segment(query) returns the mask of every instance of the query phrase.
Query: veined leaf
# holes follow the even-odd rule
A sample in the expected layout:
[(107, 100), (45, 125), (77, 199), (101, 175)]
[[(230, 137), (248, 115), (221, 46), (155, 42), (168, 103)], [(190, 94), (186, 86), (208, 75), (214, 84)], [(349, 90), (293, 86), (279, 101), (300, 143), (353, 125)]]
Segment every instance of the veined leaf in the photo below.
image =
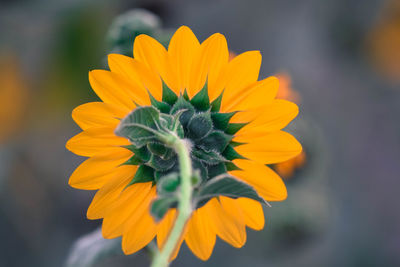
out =
[(268, 205), (268, 202), (258, 195), (254, 188), (246, 183), (241, 181), (234, 177), (227, 174), (222, 174), (212, 179), (211, 179), (202, 186), (198, 192), (196, 198), (196, 203), (201, 203), (214, 197), (223, 196), (234, 198), (238, 198), (243, 197), (252, 199), (260, 202), (260, 203)]

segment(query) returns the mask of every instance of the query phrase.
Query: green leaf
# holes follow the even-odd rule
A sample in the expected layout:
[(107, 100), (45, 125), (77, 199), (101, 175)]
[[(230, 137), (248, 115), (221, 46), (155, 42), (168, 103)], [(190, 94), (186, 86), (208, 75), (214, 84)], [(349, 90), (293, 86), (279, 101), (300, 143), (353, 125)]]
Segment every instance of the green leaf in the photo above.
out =
[(161, 177), (160, 177), (157, 183), (157, 193), (162, 196), (164, 195), (168, 195), (172, 193), (175, 193), (178, 188), (180, 184), (180, 180), (179, 175), (177, 172), (173, 172)]
[(158, 133), (156, 129), (160, 123), (160, 115), (159, 111), (155, 108), (151, 106), (144, 107), (139, 107), (134, 110), (123, 119), (120, 123), (115, 131), (116, 135), (128, 138), (128, 139), (138, 147), (142, 146), (152, 139), (156, 138)]
[(188, 123), (190, 119), (193, 115), (195, 113), (195, 109), (191, 103), (184, 99), (184, 97), (180, 97), (171, 109), (170, 114), (174, 114), (179, 111), (182, 110), (186, 110), (180, 115), (179, 119), (182, 126), (186, 128)]
[(210, 106), (208, 92), (208, 87), (207, 82), (202, 89), (192, 98), (190, 102), (191, 102), (193, 106), (199, 110), (204, 111), (208, 110)]
[(172, 106), (176, 102), (178, 98), (176, 94), (166, 85), (164, 81), (163, 80), (163, 84), (162, 101), (167, 103), (168, 104)]
[(159, 142), (151, 142), (153, 143), (148, 143), (147, 146), (148, 150), (152, 153), (158, 156), (163, 157), (167, 152), (167, 147), (163, 144)]
[(160, 112), (165, 113), (169, 113), (171, 108), (172, 107), (168, 104), (164, 102), (156, 100), (153, 96), (149, 93), (151, 104), (153, 106), (157, 108)]
[(242, 170), (241, 168), (240, 168), (232, 162), (226, 162), (225, 164), (227, 171)]
[(221, 162), (225, 162), (227, 161), (219, 152), (215, 151), (205, 151), (201, 149), (193, 149), (192, 151), (192, 155), (202, 162), (204, 162), (209, 165), (215, 165)]
[(230, 119), (238, 112), (231, 112), (229, 113), (212, 113), (211, 116), (214, 126), (218, 129), (223, 131), (227, 129)]
[(227, 173), (227, 169), (224, 163), (219, 163), (219, 164), (212, 166), (208, 166), (208, 173), (209, 179), (212, 179), (217, 176), (222, 174)]
[(223, 92), (221, 92), (221, 93), (211, 104), (211, 111), (214, 112), (219, 112), (220, 110), (220, 108), (223, 96)]
[(156, 222), (159, 222), (165, 215), (170, 208), (175, 208), (178, 202), (176, 197), (157, 197), (159, 198), (155, 199), (151, 205), (150, 211), (152, 215)]
[(264, 204), (268, 205), (268, 202), (258, 195), (258, 194), (253, 187), (241, 181), (234, 177), (227, 174), (222, 174), (206, 182), (200, 189), (197, 194), (196, 199), (197, 203), (214, 198), (212, 197), (224, 196), (232, 198), (239, 198), (243, 197), (252, 199)]
[(187, 89), (185, 89), (183, 95), (182, 95), (185, 100), (189, 101), (189, 97), (188, 94)]
[(163, 159), (160, 157), (153, 154), (150, 159), (149, 162), (147, 162), (148, 165), (157, 171), (166, 171), (174, 167), (177, 161), (176, 158), (176, 156), (168, 159)]
[(197, 174), (203, 181), (206, 181), (208, 178), (208, 169), (206, 168), (204, 163), (200, 161), (195, 158), (192, 158), (192, 162), (193, 170), (194, 170), (193, 172)]
[(226, 159), (231, 161), (237, 159), (248, 159), (244, 157), (237, 152), (236, 151), (233, 147), (232, 145), (228, 145), (222, 153), (222, 154)]
[(213, 126), (212, 123), (211, 117), (209, 112), (205, 112), (201, 113), (198, 113), (192, 116), (187, 126), (187, 134), (190, 138), (195, 140), (200, 139), (204, 137), (211, 131)]
[(123, 164), (134, 165), (138, 165), (138, 164), (134, 164), (135, 162), (139, 162), (139, 164), (144, 163), (148, 161), (150, 158), (150, 153), (147, 148), (146, 146), (145, 146), (138, 148), (137, 147), (133, 145), (128, 145), (130, 146), (124, 146), (128, 149), (134, 153), (134, 155), (125, 163)]
[(249, 123), (229, 123), (228, 127), (226, 128), (225, 133), (230, 134), (228, 135), (233, 135), (235, 134), (241, 129)]
[(216, 151), (223, 152), (231, 140), (233, 136), (228, 135), (221, 131), (213, 131), (205, 137), (198, 142), (198, 145), (206, 151)]
[(136, 172), (134, 177), (133, 178), (127, 186), (127, 187), (134, 184), (138, 183), (142, 183), (154, 181), (154, 171), (152, 168), (145, 165), (140, 165)]
[(122, 164), (123, 165), (139, 165), (144, 163), (137, 155), (133, 155), (132, 157), (127, 160), (127, 161)]

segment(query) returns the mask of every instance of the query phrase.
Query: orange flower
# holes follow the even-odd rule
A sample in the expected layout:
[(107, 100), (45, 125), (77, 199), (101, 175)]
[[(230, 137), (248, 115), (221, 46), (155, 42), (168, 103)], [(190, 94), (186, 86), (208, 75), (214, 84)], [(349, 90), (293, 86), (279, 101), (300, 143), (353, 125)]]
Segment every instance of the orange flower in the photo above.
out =
[[(174, 34), (167, 50), (154, 39), (146, 35), (137, 36), (134, 43), (134, 58), (113, 54), (108, 57), (110, 71), (94, 70), (89, 73), (89, 80), (93, 89), (103, 102), (87, 103), (76, 108), (71, 115), (83, 131), (68, 141), (67, 148), (78, 155), (89, 157), (72, 173), (69, 183), (72, 187), (88, 190), (98, 190), (87, 212), (88, 219), (103, 219), (103, 234), (106, 239), (122, 236), (122, 249), (127, 254), (134, 253), (145, 246), (156, 237), (159, 248), (163, 244), (174, 222), (176, 209), (170, 209), (161, 222), (156, 222), (150, 214), (150, 206), (155, 197), (160, 173), (168, 173), (173, 167), (159, 170), (152, 160), (156, 158), (152, 144), (139, 149), (126, 149), (133, 146), (127, 138), (116, 136), (114, 132), (120, 121), (138, 106), (156, 106), (162, 114), (169, 116), (178, 105), (185, 105), (185, 112), (192, 110), (188, 124), (183, 127), (185, 138), (191, 143), (194, 168), (200, 168), (202, 181), (213, 180), (215, 174), (226, 172), (254, 188), (260, 196), (269, 201), (281, 201), (287, 197), (286, 187), (278, 175), (266, 165), (288, 160), (301, 152), (301, 146), (293, 136), (281, 130), (298, 114), (298, 106), (288, 101), (275, 99), (278, 88), (278, 79), (273, 76), (257, 82), (262, 57), (258, 51), (246, 52), (229, 61), (229, 53), (225, 37), (217, 33), (200, 43), (188, 27), (182, 26)], [(182, 239), (197, 257), (206, 261), (211, 255), (217, 236), (235, 247), (242, 247), (246, 241), (246, 226), (259, 231), (264, 227), (264, 217), (261, 204), (253, 199), (221, 196), (211, 199), (193, 212)], [(212, 154), (216, 161), (198, 160), (198, 153), (208, 156)], [(172, 158), (163, 157), (158, 159), (164, 163)], [(194, 117), (201, 119), (194, 123)], [(209, 128), (202, 127), (202, 122)]]

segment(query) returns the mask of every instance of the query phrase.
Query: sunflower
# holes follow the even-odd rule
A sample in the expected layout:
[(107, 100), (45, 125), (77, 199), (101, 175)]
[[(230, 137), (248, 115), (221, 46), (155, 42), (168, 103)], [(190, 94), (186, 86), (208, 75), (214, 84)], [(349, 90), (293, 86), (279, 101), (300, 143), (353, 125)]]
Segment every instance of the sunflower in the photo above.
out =
[[(74, 109), (72, 117), (83, 131), (70, 139), (65, 146), (76, 155), (88, 157), (71, 175), (69, 183), (72, 187), (87, 190), (98, 190), (86, 213), (89, 219), (103, 219), (102, 230), (104, 238), (115, 238), (122, 235), (122, 248), (125, 254), (135, 253), (156, 238), (158, 246), (162, 247), (174, 222), (176, 209), (170, 208), (160, 221), (155, 220), (149, 211), (157, 196), (161, 180), (177, 168), (176, 155), (157, 142), (150, 142), (140, 145), (132, 140), (131, 136), (118, 132), (119, 125), (137, 110), (150, 109), (166, 119), (180, 111), (180, 133), (191, 145), (192, 167), (198, 172), (202, 183), (212, 180), (219, 175), (227, 173), (255, 189), (258, 195), (268, 201), (281, 201), (287, 197), (286, 187), (278, 175), (266, 165), (288, 160), (301, 152), (301, 146), (293, 136), (281, 130), (299, 113), (297, 105), (288, 101), (274, 99), (278, 89), (278, 79), (273, 76), (257, 82), (262, 58), (259, 51), (249, 51), (229, 60), (229, 51), (225, 37), (217, 32), (201, 43), (187, 26), (181, 26), (171, 39), (167, 50), (156, 40), (146, 35), (140, 35), (134, 40), (133, 58), (116, 54), (108, 55), (109, 70), (94, 70), (89, 72), (89, 80), (92, 88), (102, 101), (83, 104)], [(246, 226), (259, 231), (265, 226), (262, 205), (253, 198), (220, 196), (210, 198), (197, 205), (187, 224), (180, 243), (172, 258), (176, 257), (183, 240), (198, 259), (207, 260), (211, 255), (217, 236), (234, 247), (240, 248), (246, 243)]]

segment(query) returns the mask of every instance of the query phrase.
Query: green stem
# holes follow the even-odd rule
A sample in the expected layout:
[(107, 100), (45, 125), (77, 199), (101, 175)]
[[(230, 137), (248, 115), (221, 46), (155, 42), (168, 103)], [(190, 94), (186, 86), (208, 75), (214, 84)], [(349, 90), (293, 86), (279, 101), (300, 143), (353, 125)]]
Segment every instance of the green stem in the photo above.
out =
[(181, 139), (175, 135), (168, 135), (164, 141), (175, 150), (178, 156), (181, 182), (180, 187), (180, 192), (178, 200), (177, 215), (174, 225), (161, 251), (155, 255), (151, 267), (165, 267), (169, 265), (169, 261), (175, 248), (178, 246), (186, 224), (191, 215), (192, 211), (191, 199), (192, 197), (192, 186), (191, 182), (192, 174), (192, 168), (189, 149), (188, 145), (185, 140)]

